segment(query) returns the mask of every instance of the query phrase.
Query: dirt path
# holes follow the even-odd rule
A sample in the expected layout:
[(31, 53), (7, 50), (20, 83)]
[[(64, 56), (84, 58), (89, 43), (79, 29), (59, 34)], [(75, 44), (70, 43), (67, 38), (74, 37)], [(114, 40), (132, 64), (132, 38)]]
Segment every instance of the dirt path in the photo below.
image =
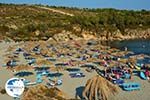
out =
[(75, 15), (69, 13), (58, 10), (52, 8), (44, 7), (38, 7), (40, 8), (52, 11), (53, 12), (59, 13), (64, 15), (73, 16)]

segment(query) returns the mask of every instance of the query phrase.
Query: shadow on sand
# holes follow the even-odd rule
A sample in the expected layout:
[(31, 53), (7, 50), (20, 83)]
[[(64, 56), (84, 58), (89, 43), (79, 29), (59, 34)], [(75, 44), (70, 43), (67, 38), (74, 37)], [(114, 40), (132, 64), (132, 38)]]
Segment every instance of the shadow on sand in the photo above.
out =
[(14, 75), (15, 76), (23, 77), (33, 75), (33, 73), (31, 72), (25, 71), (21, 71), (23, 72), (19, 72)]
[(77, 88), (76, 89), (76, 93), (75, 98), (78, 99), (83, 100), (82, 91), (83, 93), (84, 87), (85, 86), (81, 86)]

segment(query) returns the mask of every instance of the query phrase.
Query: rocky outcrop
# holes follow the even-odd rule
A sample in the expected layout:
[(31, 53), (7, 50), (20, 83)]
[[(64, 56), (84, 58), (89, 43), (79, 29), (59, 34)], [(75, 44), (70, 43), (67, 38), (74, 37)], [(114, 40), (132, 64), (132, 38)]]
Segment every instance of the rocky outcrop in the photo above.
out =
[(142, 29), (136, 29), (130, 30), (132, 29), (126, 29), (125, 32), (126, 33), (128, 34), (124, 37), (129, 36), (126, 38), (132, 38), (130, 39), (134, 38), (132, 39), (137, 38), (141, 38), (146, 39), (150, 38), (150, 28), (144, 30)]
[(65, 30), (60, 33), (54, 35), (53, 38), (54, 40), (59, 41), (64, 41), (73, 40), (77, 40), (81, 38), (76, 35), (71, 33), (73, 32), (65, 31)]
[(65, 30), (60, 33), (56, 34), (48, 40), (63, 41), (73, 40), (86, 39), (84, 40), (96, 39), (104, 41), (111, 40), (109, 41), (117, 40), (121, 40), (136, 39), (150, 39), (150, 28), (143, 30), (145, 29), (125, 29), (124, 33), (122, 33), (119, 29), (113, 32), (106, 31), (106, 30), (100, 33), (101, 34), (97, 34), (95, 33), (90, 31), (82, 30), (81, 34), (80, 32), (81, 30), (78, 28), (77, 28), (73, 30), (79, 34), (81, 35), (73, 34), (73, 32), (69, 31), (65, 31)]
[(148, 29), (144, 29), (146, 30), (140, 29), (125, 29), (124, 33), (123, 33), (119, 30), (113, 32), (109, 32), (107, 31), (102, 32), (102, 35), (99, 36), (99, 39), (102, 40), (121, 40), (136, 39), (150, 39), (150, 28)]

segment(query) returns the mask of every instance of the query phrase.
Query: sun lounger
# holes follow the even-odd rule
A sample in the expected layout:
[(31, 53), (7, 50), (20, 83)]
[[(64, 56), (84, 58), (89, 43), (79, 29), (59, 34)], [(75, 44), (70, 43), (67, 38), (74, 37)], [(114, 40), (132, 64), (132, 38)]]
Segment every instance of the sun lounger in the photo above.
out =
[(121, 77), (125, 79), (130, 79), (131, 75), (129, 73), (126, 73)]
[(37, 78), (36, 83), (42, 83), (44, 81), (42, 79), (38, 79)]
[(36, 85), (38, 83), (36, 82), (29, 82), (31, 83), (26, 83), (25, 86), (32, 85)]
[(3, 63), (2, 67), (6, 67), (8, 65), (4, 64)]
[(114, 85), (115, 84), (122, 85), (124, 82), (124, 80), (120, 79), (115, 79), (117, 80), (113, 80)]
[(47, 86), (55, 86), (55, 83), (54, 82), (51, 82), (47, 83)]
[(56, 86), (57, 85), (62, 85), (62, 79), (61, 79), (57, 80)]
[(141, 68), (140, 67), (135, 65), (135, 69), (140, 70)]
[(140, 90), (140, 84), (138, 83), (123, 83), (122, 86), (123, 90), (127, 91)]
[(69, 74), (71, 77), (72, 78), (79, 78), (84, 77), (86, 76), (82, 73), (73, 73)]
[(140, 74), (140, 78), (146, 80), (147, 80), (147, 77), (145, 76), (144, 72), (141, 71)]

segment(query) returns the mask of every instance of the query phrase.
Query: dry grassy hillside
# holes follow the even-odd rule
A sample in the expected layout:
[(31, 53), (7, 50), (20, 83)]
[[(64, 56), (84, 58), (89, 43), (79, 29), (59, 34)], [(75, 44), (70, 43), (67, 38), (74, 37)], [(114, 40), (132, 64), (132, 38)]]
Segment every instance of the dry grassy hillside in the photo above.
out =
[[(55, 34), (62, 33), (64, 34), (68, 32), (77, 36), (83, 37), (83, 34), (88, 34), (96, 36), (104, 36), (107, 40), (109, 36), (110, 37), (119, 38), (125, 35), (129, 35), (129, 37), (133, 36), (141, 36), (140, 32), (136, 31), (136, 29), (140, 29), (145, 30), (150, 28), (150, 21), (149, 17), (150, 15), (150, 11), (143, 10), (139, 11), (134, 11), (110, 9), (93, 9), (83, 8), (85, 9), (74, 8), (49, 6), (35, 5), (25, 5), (5, 4), (0, 4), (0, 39), (4, 39), (4, 38), (8, 37), (14, 40), (40, 40), (38, 39), (46, 40), (55, 35)], [(142, 33), (148, 35), (147, 37), (149, 37), (149, 32), (145, 31), (147, 32)], [(130, 31), (130, 29), (135, 29), (135, 31)]]

